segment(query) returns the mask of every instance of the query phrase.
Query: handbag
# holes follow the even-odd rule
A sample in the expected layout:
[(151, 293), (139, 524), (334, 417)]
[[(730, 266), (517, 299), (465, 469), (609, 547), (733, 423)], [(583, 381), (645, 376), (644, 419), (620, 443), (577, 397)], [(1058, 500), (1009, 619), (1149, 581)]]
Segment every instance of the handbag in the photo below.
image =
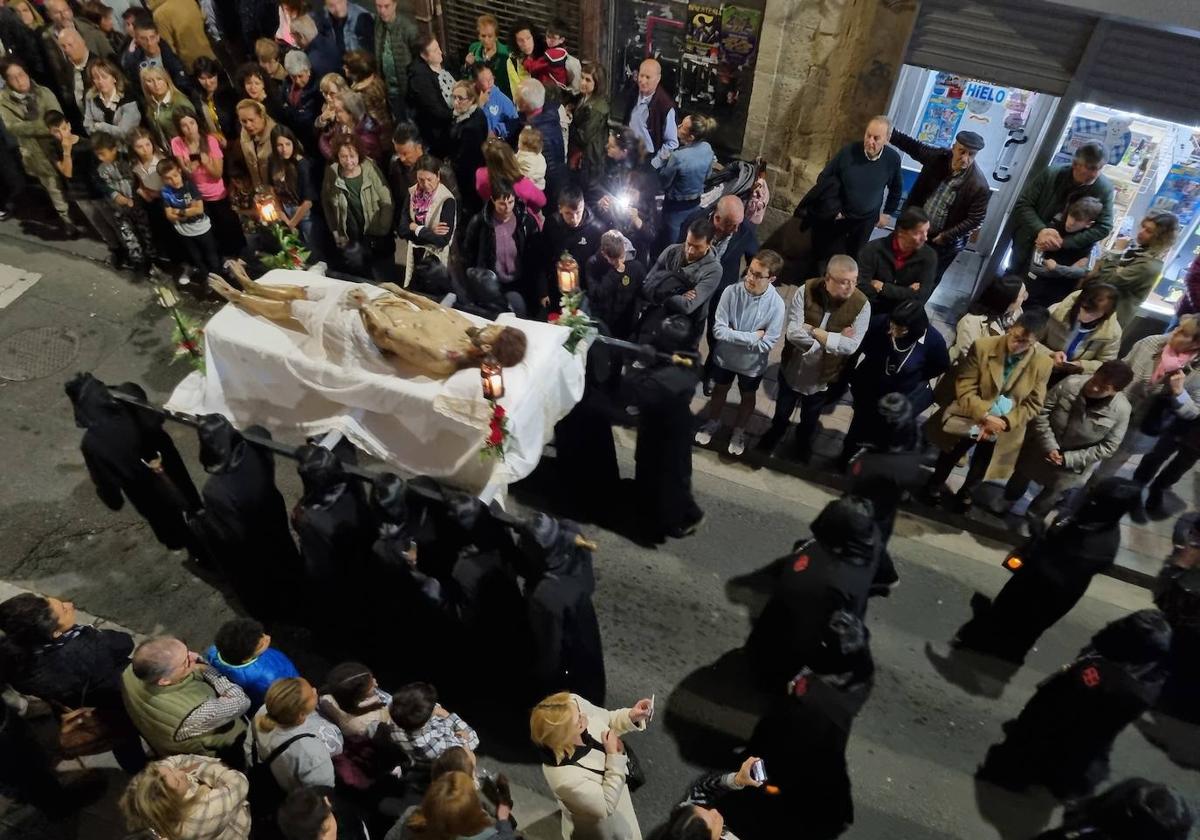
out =
[[(646, 783), (645, 771), (640, 761), (629, 744), (623, 743), (624, 753), (627, 758), (626, 787), (633, 793)], [(604, 776), (604, 772), (580, 764), (578, 756), (581, 751), (577, 751), (568, 758), (563, 760), (562, 764), (574, 765), (602, 777)], [(585, 731), (585, 745), (592, 751), (604, 752), (603, 747)]]
[(134, 726), (121, 710), (90, 707), (72, 709), (55, 703), (61, 710), (58, 740), (59, 753), (63, 759), (73, 759), (110, 752), (116, 745), (129, 740), (135, 733)]

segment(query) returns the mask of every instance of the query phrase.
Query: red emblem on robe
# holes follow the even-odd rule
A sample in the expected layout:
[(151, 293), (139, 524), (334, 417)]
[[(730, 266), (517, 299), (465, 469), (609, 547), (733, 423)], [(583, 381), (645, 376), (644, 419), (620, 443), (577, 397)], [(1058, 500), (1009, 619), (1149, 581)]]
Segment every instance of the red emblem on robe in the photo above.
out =
[(1081, 678), (1083, 683), (1089, 688), (1093, 688), (1099, 685), (1101, 681), (1100, 673), (1094, 666), (1090, 666), (1082, 672)]
[(810, 560), (809, 556), (807, 554), (803, 554), (796, 557), (793, 563), (793, 572), (803, 572), (808, 568)]

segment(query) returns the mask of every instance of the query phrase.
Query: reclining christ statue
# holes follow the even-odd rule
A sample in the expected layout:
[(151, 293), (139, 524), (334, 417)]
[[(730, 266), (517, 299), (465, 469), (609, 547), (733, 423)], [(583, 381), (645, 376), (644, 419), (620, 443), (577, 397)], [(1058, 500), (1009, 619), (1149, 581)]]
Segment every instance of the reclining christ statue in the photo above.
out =
[(476, 366), (489, 355), (505, 368), (521, 363), (527, 347), (526, 335), (518, 329), (493, 323), (481, 328), (460, 313), (390, 283), (353, 285), (350, 289), (263, 284), (252, 281), (236, 263), (232, 266), (245, 291), (239, 291), (223, 280), (210, 278), (210, 285), (222, 297), (249, 312), (274, 321), (301, 327), (311, 338), (308, 354), (321, 356), (342, 367), (374, 367), (389, 371), (385, 358), (390, 356), (433, 378), (445, 378), (461, 368)]

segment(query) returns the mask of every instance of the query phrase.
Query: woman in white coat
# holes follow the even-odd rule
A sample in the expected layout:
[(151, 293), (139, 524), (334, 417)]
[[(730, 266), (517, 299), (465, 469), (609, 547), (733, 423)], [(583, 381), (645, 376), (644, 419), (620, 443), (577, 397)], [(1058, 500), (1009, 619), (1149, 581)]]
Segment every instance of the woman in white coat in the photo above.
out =
[(593, 705), (577, 695), (562, 691), (546, 698), (533, 709), (530, 722), (532, 740), (547, 752), (543, 772), (562, 809), (563, 840), (641, 840), (642, 836), (627, 785), (628, 760), (619, 736), (634, 730), (643, 732), (653, 707), (649, 699), (642, 699), (632, 708), (609, 711)]

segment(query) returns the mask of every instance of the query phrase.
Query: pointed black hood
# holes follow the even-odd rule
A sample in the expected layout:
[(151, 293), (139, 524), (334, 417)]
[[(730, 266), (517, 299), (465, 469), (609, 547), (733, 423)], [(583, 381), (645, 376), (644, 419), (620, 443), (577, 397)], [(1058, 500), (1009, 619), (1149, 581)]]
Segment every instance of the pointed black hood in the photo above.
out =
[(81, 428), (91, 428), (100, 424), (122, 412), (123, 406), (110, 394), (107, 386), (89, 373), (79, 373), (65, 384), (65, 392), (71, 401), (76, 425)]
[(199, 440), (199, 460), (207, 472), (215, 474), (227, 472), (238, 466), (244, 456), (246, 443), (241, 433), (222, 414), (205, 414), (200, 418), (197, 432)]

